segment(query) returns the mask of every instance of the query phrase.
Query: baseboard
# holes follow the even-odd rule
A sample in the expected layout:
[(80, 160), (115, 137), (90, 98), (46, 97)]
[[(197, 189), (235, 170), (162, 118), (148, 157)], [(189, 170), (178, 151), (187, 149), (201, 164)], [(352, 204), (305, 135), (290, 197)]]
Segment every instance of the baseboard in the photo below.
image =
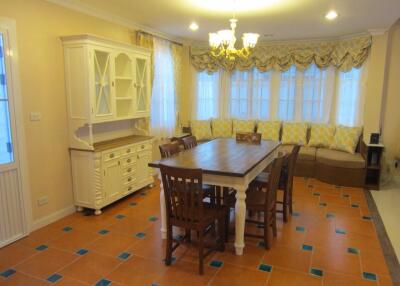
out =
[(72, 205), (65, 208), (55, 212), (47, 216), (34, 221), (32, 225), (31, 231), (33, 231), (48, 225), (69, 215), (75, 212), (77, 208), (73, 205)]

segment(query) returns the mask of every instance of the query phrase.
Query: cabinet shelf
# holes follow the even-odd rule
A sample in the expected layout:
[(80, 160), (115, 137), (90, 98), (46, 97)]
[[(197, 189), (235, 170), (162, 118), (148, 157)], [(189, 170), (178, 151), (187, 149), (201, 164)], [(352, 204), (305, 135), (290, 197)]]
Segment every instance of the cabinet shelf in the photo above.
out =
[(116, 100), (133, 100), (133, 98), (129, 97), (116, 97)]
[(132, 77), (126, 76), (115, 76), (115, 79), (118, 80), (126, 80), (131, 81), (134, 79)]

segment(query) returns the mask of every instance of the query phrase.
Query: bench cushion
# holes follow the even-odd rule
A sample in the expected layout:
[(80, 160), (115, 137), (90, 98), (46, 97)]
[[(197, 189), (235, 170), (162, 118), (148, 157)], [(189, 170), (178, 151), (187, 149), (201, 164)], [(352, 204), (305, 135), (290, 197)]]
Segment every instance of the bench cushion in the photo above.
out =
[(213, 137), (216, 138), (228, 138), (232, 137), (232, 120), (230, 119), (212, 119), (211, 125), (212, 123), (212, 129)]
[(323, 148), (318, 148), (316, 155), (316, 161), (330, 166), (337, 167), (345, 168), (360, 169), (365, 168), (365, 161), (360, 153), (351, 154), (347, 152), (340, 151), (327, 149)]
[[(316, 159), (316, 150), (318, 150), (314, 147), (302, 146), (299, 151), (298, 158), (298, 160), (303, 161), (315, 161)], [(282, 145), (279, 147), (279, 151), (282, 151), (290, 153), (292, 150), (294, 145)]]

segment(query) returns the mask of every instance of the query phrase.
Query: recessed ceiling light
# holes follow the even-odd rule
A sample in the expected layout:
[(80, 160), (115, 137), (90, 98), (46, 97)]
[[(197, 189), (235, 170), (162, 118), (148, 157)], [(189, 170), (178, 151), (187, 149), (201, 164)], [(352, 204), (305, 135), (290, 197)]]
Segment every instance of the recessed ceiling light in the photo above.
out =
[(328, 12), (325, 16), (325, 18), (329, 20), (333, 20), (337, 18), (338, 16), (337, 12), (334, 10), (332, 10)]
[(194, 31), (198, 30), (199, 27), (197, 23), (196, 22), (192, 22), (189, 27), (192, 31)]

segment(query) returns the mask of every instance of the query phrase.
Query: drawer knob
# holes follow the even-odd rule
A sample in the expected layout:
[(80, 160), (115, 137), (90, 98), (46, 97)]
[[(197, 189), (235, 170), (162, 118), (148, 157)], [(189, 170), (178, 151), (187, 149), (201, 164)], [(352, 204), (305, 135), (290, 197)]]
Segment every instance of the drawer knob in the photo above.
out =
[(140, 147), (143, 149), (146, 147), (143, 145)]
[(127, 163), (130, 163), (131, 161), (131, 159), (127, 159)]
[(132, 189), (132, 187), (130, 187), (129, 186), (128, 191), (131, 191)]
[(129, 173), (133, 170), (130, 168), (126, 170), (128, 171), (127, 172)]
[(132, 178), (130, 176), (128, 179), (128, 182), (131, 182)]
[(108, 156), (111, 158), (114, 158), (115, 155), (112, 153)]
[(127, 149), (127, 153), (130, 153), (131, 151), (131, 149)]

